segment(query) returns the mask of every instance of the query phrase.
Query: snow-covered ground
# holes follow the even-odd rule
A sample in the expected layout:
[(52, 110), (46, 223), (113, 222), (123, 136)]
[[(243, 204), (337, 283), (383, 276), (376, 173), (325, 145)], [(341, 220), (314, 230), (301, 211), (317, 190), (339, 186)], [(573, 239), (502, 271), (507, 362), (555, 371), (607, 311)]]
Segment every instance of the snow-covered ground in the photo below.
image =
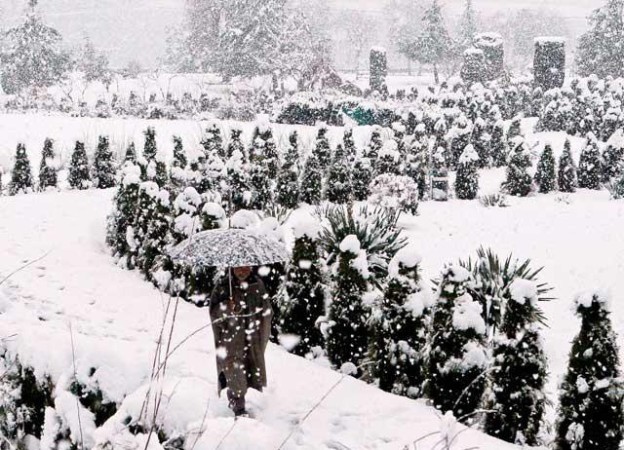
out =
[[(112, 190), (37, 194), (0, 198), (0, 279), (30, 261), (42, 258), (15, 274), (0, 287), (0, 321), (7, 346), (40, 374), (49, 373), (55, 381), (66, 379), (73, 374), (72, 337), (74, 342), (76, 370), (80, 380), (87, 380), (90, 368), (96, 368), (95, 377), (107, 399), (119, 400), (127, 396), (118, 417), (121, 422), (127, 412), (136, 412), (143, 400), (167, 300), (137, 274), (116, 267), (104, 243), (105, 219), (111, 203)], [(294, 430), (293, 435), (283, 449), (400, 449), (407, 445), (411, 448), (429, 449), (440, 439), (437, 435), (412, 447), (412, 441), (441, 428), (442, 422), (435, 411), (418, 402), (390, 395), (348, 377), (344, 378), (298, 429), (297, 424), (341, 378), (340, 374), (319, 365), (288, 354), (281, 348), (271, 345), (268, 350), (269, 386), (264, 394), (250, 394), (249, 409), (255, 419), (241, 419), (235, 426), (225, 399), (217, 397), (212, 336), (209, 327), (194, 335), (171, 356), (163, 389), (165, 398), (162, 415), (168, 432), (190, 433), (190, 443), (203, 421), (205, 430), (194, 449), (215, 449), (230, 430), (222, 449), (275, 449)], [(412, 221), (410, 234), (419, 240), (428, 268), (456, 255), (456, 250), (475, 247), (472, 241), (450, 245), (446, 259), (438, 249), (447, 247), (440, 239), (461, 224), (454, 206), (432, 205), (424, 208), (423, 216)], [(209, 324), (208, 312), (180, 303), (172, 347), (197, 330)], [(460, 435), (455, 448), (477, 447), (483, 450), (502, 450), (513, 447), (471, 430)], [(478, 222), (477, 218), (520, 212), (518, 220), (531, 220), (531, 215), (517, 207), (507, 211), (495, 210), (473, 217), (484, 236), (494, 221)], [(86, 438), (89, 443), (115, 435), (120, 440), (124, 433), (113, 434), (109, 426)], [(58, 408), (70, 422), (75, 422), (76, 410), (71, 407)], [(88, 430), (88, 420), (82, 416), (82, 428)]]

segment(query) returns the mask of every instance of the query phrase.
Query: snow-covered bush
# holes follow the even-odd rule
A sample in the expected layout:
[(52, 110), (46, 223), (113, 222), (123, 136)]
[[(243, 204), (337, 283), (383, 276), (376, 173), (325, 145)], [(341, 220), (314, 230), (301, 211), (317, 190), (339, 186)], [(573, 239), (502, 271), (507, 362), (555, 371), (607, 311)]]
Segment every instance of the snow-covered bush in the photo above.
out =
[(418, 186), (411, 177), (405, 176), (386, 174), (375, 177), (370, 186), (370, 191), (369, 202), (374, 205), (406, 212), (415, 215), (417, 214), (419, 201), (419, 193)]
[(21, 193), (28, 193), (32, 191), (33, 187), (33, 180), (30, 162), (24, 144), (18, 144), (17, 147), (14, 165), (11, 175), (11, 181), (9, 185), (9, 195), (15, 195)]

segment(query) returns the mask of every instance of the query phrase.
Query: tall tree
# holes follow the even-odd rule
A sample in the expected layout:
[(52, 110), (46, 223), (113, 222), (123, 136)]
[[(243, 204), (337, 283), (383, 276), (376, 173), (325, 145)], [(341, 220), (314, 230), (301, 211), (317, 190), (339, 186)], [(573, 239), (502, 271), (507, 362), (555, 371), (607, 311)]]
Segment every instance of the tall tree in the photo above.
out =
[(109, 62), (107, 57), (104, 53), (97, 51), (91, 40), (88, 36), (85, 36), (84, 42), (77, 56), (77, 69), (83, 72), (86, 82), (101, 81), (104, 85), (108, 87), (112, 81), (112, 73), (109, 67)]
[(62, 37), (58, 31), (44, 24), (36, 9), (36, 2), (31, 2), (23, 21), (18, 25), (10, 29), (4, 33), (4, 39), (0, 61), (0, 66), (2, 70), (2, 87), (6, 93), (16, 93), (25, 88), (30, 87), (40, 88), (49, 86), (61, 80), (68, 73), (70, 66), (70, 55), (63, 47)]
[(432, 64), (434, 72), (435, 83), (439, 85), (439, 66), (446, 56), (448, 56), (453, 44), (449, 36), (444, 24), (441, 7), (437, 0), (433, 0), (430, 7), (425, 13), (423, 20), (423, 25), (424, 29), (413, 44), (413, 49), (409, 52), (413, 54), (413, 58), (424, 64)]
[(110, 145), (108, 137), (100, 136), (98, 145), (94, 157), (93, 175), (95, 187), (101, 189), (107, 189), (115, 186), (116, 176), (116, 170), (113, 152), (110, 148)]
[(602, 78), (609, 76), (616, 77), (624, 76), (624, 0), (607, 0), (606, 4), (594, 10), (589, 19), (589, 29), (579, 40), (576, 57), (576, 61), (579, 73), (584, 76), (595, 74)]
[(474, 9), (472, 0), (466, 0), (465, 8), (461, 18), (459, 36), (459, 45), (464, 50), (472, 46), (477, 31), (476, 14)]

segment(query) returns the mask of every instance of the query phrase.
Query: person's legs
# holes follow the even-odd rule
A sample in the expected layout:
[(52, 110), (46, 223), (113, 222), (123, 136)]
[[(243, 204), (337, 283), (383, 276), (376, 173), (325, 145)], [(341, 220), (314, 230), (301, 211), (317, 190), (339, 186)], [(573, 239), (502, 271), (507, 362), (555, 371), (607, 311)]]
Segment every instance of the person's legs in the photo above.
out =
[(245, 414), (246, 414), (245, 403), (245, 398), (244, 394), (238, 393), (231, 389), (227, 389), (227, 394), (229, 402), (230, 409), (234, 412), (235, 416), (239, 416)]

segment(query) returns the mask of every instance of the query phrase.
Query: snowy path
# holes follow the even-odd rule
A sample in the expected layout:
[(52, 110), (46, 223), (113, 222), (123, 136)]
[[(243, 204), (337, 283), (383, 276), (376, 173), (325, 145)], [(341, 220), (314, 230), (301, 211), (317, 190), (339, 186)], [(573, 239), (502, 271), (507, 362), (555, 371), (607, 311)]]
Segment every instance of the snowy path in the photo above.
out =
[[(48, 373), (57, 381), (72, 374), (71, 328), (74, 338), (78, 376), (94, 368), (102, 390), (110, 399), (119, 400), (137, 391), (149, 378), (151, 364), (166, 300), (138, 275), (115, 267), (104, 245), (105, 220), (113, 192), (90, 191), (0, 198), (0, 279), (24, 264), (45, 255), (42, 259), (14, 275), (0, 289), (0, 322), (5, 336), (17, 335), (6, 343), (26, 364), (34, 367), (39, 374)], [(285, 449), (400, 449), (426, 434), (439, 429), (440, 421), (433, 410), (413, 401), (389, 395), (351, 378), (345, 378), (294, 434)], [(276, 449), (297, 423), (340, 378), (339, 374), (286, 353), (275, 345), (268, 350), (269, 387), (265, 394), (250, 394), (250, 411), (256, 419), (239, 420), (221, 449)], [(198, 450), (215, 448), (234, 423), (225, 400), (217, 398), (215, 384), (214, 350), (210, 330), (206, 329), (193, 337), (170, 359), (168, 373), (173, 389), (164, 415), (169, 429), (187, 433), (200, 423), (206, 410), (206, 431), (194, 448)], [(209, 322), (207, 311), (180, 303), (174, 344)], [(481, 449), (503, 450), (512, 447), (471, 430), (461, 434), (457, 448), (476, 446)], [(438, 438), (418, 444), (420, 450), (429, 449)]]

